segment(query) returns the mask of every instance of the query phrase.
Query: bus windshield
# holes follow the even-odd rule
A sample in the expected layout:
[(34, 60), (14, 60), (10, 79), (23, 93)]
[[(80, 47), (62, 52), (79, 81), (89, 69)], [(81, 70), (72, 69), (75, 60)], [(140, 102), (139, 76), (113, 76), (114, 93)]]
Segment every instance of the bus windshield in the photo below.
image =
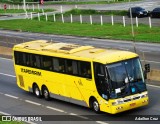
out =
[(110, 86), (111, 91), (110, 98), (118, 98), (123, 97), (134, 94), (142, 92), (146, 90), (146, 85), (144, 81), (143, 71), (142, 70), (141, 64), (139, 58), (135, 58), (133, 59), (127, 60), (120, 62), (119, 62), (112, 64), (106, 66), (107, 72), (108, 70)]

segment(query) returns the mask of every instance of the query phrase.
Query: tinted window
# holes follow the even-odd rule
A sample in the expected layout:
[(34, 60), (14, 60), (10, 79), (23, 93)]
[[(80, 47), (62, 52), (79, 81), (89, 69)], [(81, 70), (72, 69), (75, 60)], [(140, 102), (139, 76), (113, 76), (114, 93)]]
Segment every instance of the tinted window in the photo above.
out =
[(65, 59), (59, 58), (53, 58), (53, 70), (59, 72), (63, 72), (64, 74), (65, 70)]
[(91, 73), (91, 63), (89, 62), (80, 61), (67, 59), (61, 58), (56, 58), (49, 56), (38, 55), (34, 54), (19, 52), (15, 51), (14, 53), (15, 59), (15, 64), (20, 65), (36, 68), (45, 69), (43, 70), (53, 71), (57, 72), (64, 73), (72, 75), (76, 75), (81, 77), (90, 78), (90, 79), (92, 78)]
[(135, 9), (138, 11), (145, 10), (143, 8), (139, 7)]
[(51, 70), (49, 71), (53, 70), (52, 62), (53, 64), (52, 59), (52, 57), (48, 56), (43, 56), (42, 59), (42, 68), (46, 70)]
[(36, 68), (40, 68), (41, 67), (40, 63), (40, 59), (41, 60), (39, 55), (29, 54), (28, 55), (30, 59), (29, 62), (30, 60), (30, 66)]
[(31, 66), (31, 59), (30, 54), (25, 53), (24, 56), (25, 60), (25, 64), (23, 65), (30, 66)]
[(160, 11), (160, 8), (156, 8), (152, 11)]
[(78, 72), (77, 61), (71, 60), (66, 60), (66, 72), (69, 74), (78, 75)]
[(15, 64), (19, 65), (23, 65), (24, 63), (23, 58), (22, 60), (23, 56), (23, 53), (22, 53), (15, 51), (14, 54), (15, 60)]
[(86, 78), (92, 78), (91, 75), (91, 64), (89, 62), (85, 62), (79, 61), (78, 64), (79, 75)]
[(70, 74), (73, 74), (73, 63), (72, 62), (74, 61), (70, 60), (66, 60), (66, 72)]

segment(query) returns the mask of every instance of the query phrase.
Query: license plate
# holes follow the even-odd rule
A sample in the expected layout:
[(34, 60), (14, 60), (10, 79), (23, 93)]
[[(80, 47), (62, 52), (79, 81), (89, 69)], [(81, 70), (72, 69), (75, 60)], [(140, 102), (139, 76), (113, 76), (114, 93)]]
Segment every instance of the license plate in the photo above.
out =
[(129, 105), (132, 106), (132, 107), (136, 105), (136, 103), (133, 103)]

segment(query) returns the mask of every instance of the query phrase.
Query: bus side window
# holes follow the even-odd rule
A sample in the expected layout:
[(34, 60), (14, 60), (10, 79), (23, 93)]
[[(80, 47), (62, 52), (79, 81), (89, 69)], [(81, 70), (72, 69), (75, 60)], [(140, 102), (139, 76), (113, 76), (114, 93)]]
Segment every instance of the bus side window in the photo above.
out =
[(72, 61), (73, 70), (73, 74), (76, 75), (78, 75), (78, 70), (77, 61)]
[(89, 62), (85, 62), (79, 61), (78, 64), (79, 71), (79, 75), (86, 78), (90, 78), (91, 79), (92, 78), (91, 71), (91, 63)]
[(73, 69), (72, 62), (74, 61), (70, 60), (66, 60), (66, 70), (68, 74), (73, 74)]
[(50, 70), (51, 71), (53, 66), (52, 65), (52, 57), (47, 56), (43, 56), (42, 65), (43, 69), (48, 70)]
[(30, 58), (30, 54), (25, 53), (25, 60), (26, 58), (25, 65), (27, 66), (31, 66)]
[(59, 70), (57, 71), (61, 72), (65, 72), (65, 59), (60, 58), (58, 59), (59, 65)]
[(36, 55), (36, 60), (37, 68), (40, 68), (41, 66), (41, 57), (38, 55)]
[(59, 72), (59, 65), (58, 58), (53, 58), (53, 70), (57, 72), (58, 70)]
[(32, 55), (34, 54), (30, 55), (31, 61), (31, 66), (35, 68), (37, 67), (36, 59), (36, 55)]
[(23, 65), (24, 64), (23, 55), (25, 53), (15, 51), (14, 53), (15, 59), (15, 64), (19, 65)]

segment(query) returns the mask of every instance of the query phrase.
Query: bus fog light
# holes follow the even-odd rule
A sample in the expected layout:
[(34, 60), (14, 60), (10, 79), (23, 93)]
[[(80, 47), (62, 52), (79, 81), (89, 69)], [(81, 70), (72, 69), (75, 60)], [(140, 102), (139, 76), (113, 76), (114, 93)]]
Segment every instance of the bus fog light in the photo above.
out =
[(117, 102), (112, 102), (112, 105), (117, 105)]
[(141, 98), (148, 97), (148, 94), (143, 94), (141, 97)]
[(117, 107), (116, 110), (119, 110), (124, 108), (121, 106), (119, 107)]
[(142, 103), (144, 103), (148, 102), (148, 100), (143, 100)]

